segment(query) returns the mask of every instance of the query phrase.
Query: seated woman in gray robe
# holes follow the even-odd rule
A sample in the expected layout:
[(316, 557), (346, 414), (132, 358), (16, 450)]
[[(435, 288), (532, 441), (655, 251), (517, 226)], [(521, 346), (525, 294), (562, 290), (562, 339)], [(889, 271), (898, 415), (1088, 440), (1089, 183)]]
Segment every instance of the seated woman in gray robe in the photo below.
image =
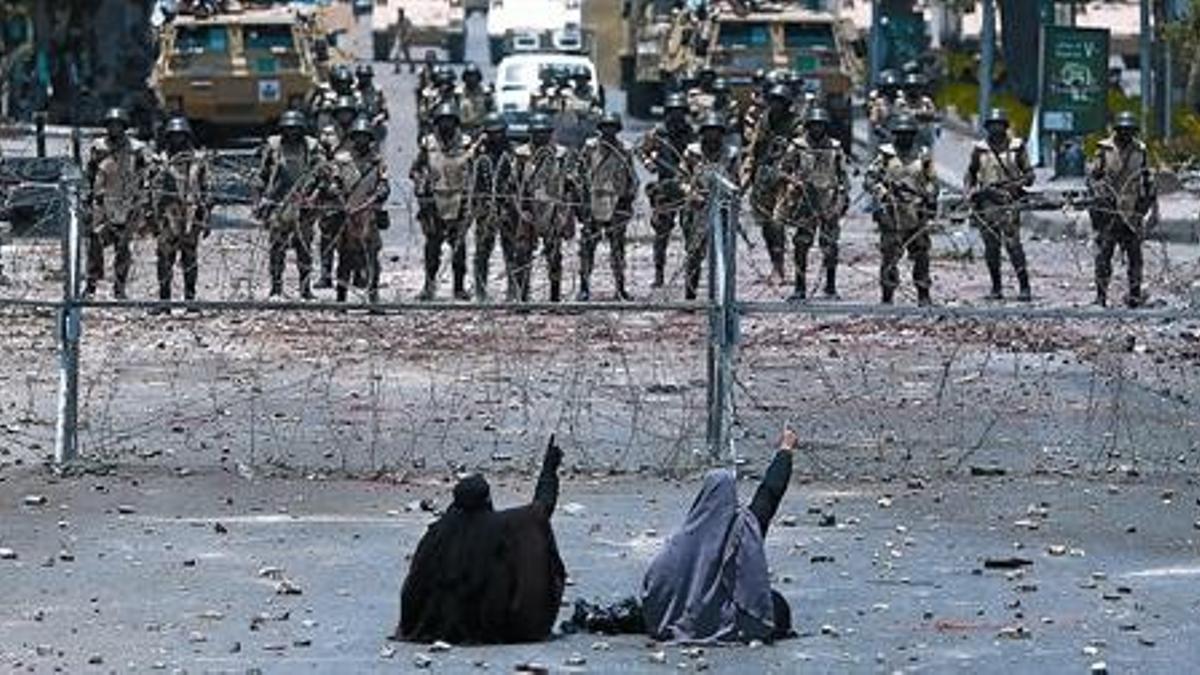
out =
[(739, 507), (734, 472), (727, 470), (710, 471), (681, 528), (675, 531), (651, 564), (644, 579), (641, 600), (643, 620), (647, 634), (659, 640), (689, 642), (770, 641), (791, 635), (791, 612), (783, 596), (771, 589), (763, 538), (787, 488), (792, 470), (792, 453), (797, 443), (794, 433), (786, 430), (781, 446), (759, 486), (749, 508)]

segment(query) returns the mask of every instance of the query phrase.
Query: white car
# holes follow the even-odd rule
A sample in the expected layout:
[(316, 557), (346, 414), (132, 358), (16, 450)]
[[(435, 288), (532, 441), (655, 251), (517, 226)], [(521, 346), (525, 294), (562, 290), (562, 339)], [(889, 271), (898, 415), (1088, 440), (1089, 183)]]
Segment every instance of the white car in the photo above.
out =
[(529, 53), (509, 56), (503, 59), (497, 68), (495, 82), (495, 93), (496, 109), (507, 119), (510, 133), (518, 137), (523, 136), (527, 131), (528, 118), (531, 112), (531, 97), (541, 88), (541, 74), (547, 70), (573, 72), (587, 72), (602, 101), (604, 95), (602, 89), (596, 85), (598, 81), (595, 65), (585, 56), (557, 53)]
[(493, 63), (497, 63), (507, 54), (534, 51), (581, 51), (584, 47), (581, 0), (490, 0), (490, 7), (486, 21), (490, 52)]

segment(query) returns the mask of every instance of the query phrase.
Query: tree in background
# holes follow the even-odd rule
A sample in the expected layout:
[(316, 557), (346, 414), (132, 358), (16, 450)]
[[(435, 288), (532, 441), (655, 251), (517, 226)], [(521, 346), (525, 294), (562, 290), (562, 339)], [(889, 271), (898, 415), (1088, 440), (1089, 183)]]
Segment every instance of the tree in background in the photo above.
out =
[(1187, 13), (1183, 18), (1166, 24), (1164, 32), (1167, 39), (1176, 52), (1181, 62), (1187, 64), (1187, 74), (1185, 94), (1185, 100), (1188, 110), (1200, 113), (1200, 0), (1189, 0), (1186, 4)]

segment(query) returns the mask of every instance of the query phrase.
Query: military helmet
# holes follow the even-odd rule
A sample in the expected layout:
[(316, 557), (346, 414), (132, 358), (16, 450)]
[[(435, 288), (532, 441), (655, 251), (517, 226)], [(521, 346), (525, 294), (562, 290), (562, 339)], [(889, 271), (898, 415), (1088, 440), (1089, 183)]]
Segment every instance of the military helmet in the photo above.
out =
[(767, 72), (764, 68), (758, 68), (752, 76), (752, 83), (759, 84), (766, 80)]
[(890, 127), (891, 131), (895, 134), (904, 133), (916, 133), (918, 129), (915, 119), (910, 114), (904, 113), (895, 117), (892, 121)]
[(303, 113), (297, 110), (292, 109), (284, 112), (281, 116), (279, 123), (280, 129), (295, 128), (299, 128), (304, 129), (307, 125), (307, 121)]
[(435, 81), (441, 84), (452, 84), (455, 80), (455, 73), (451, 67), (444, 65), (439, 65), (436, 69), (434, 75)]
[(721, 114), (715, 111), (709, 111), (702, 118), (699, 125), (699, 129), (702, 133), (706, 129), (717, 129), (723, 132), (726, 130), (726, 120)]
[(375, 130), (369, 119), (363, 116), (360, 116), (355, 119), (350, 128), (349, 131), (351, 137), (367, 136), (374, 139), (375, 135)]
[(472, 62), (468, 62), (464, 67), (461, 76), (462, 81), (466, 82), (469, 77), (481, 80), (482, 78), (482, 73), (476, 64)]
[(664, 111), (678, 110), (682, 110), (686, 111), (689, 107), (686, 96), (680, 92), (674, 92), (666, 96), (664, 103)]
[(348, 66), (344, 64), (339, 64), (333, 68), (330, 74), (330, 78), (331, 82), (336, 82), (347, 83), (353, 81), (353, 76)]
[(453, 102), (447, 101), (438, 105), (434, 112), (433, 117), (436, 121), (445, 118), (453, 118), (456, 122), (460, 120), (460, 112), (458, 106)]
[(181, 116), (175, 116), (170, 118), (164, 128), (164, 135), (182, 134), (190, 137), (192, 134), (192, 129), (187, 119)]
[(913, 72), (906, 75), (904, 79), (904, 86), (910, 88), (924, 88), (927, 84), (926, 78), (920, 72)]
[(1006, 109), (1000, 108), (992, 108), (985, 118), (984, 123), (985, 127), (994, 124), (1002, 124), (1007, 127), (1010, 123)]
[(597, 123), (597, 128), (608, 127), (615, 127), (619, 132), (623, 127), (623, 121), (619, 112), (612, 111), (605, 114)]
[(365, 63), (363, 63), (358, 65), (355, 72), (358, 79), (371, 79), (374, 75), (374, 71), (372, 65)]
[(781, 99), (786, 101), (790, 101), (792, 97), (792, 92), (789, 86), (781, 83), (777, 83), (770, 88), (767, 93), (768, 98)]
[(552, 131), (553, 127), (548, 116), (543, 113), (534, 113), (529, 119), (529, 128), (530, 132), (539, 132)]
[(704, 66), (698, 71), (697, 75), (697, 79), (711, 78), (715, 78), (717, 74), (715, 69), (710, 66)]
[(1117, 114), (1114, 123), (1114, 129), (1123, 130), (1121, 129), (1136, 130), (1140, 127), (1136, 116), (1131, 111), (1123, 111)]
[(355, 97), (348, 94), (343, 94), (336, 99), (334, 107), (334, 112), (351, 111), (357, 111), (359, 106)]
[(823, 124), (827, 125), (831, 123), (831, 118), (827, 110), (821, 106), (814, 105), (809, 108), (805, 116), (804, 121), (805, 125), (814, 124)]
[(116, 123), (122, 124), (123, 126), (128, 127), (130, 123), (128, 115), (124, 109), (119, 107), (113, 107), (106, 111), (103, 119), (105, 126), (106, 126)]
[(719, 92), (728, 92), (730, 89), (729, 83), (727, 79), (723, 77), (718, 77), (714, 82), (712, 87), (714, 91)]
[(878, 77), (878, 85), (881, 87), (894, 87), (899, 85), (900, 81), (898, 75), (894, 70), (889, 69), (881, 72)]
[(507, 122), (502, 114), (495, 112), (491, 112), (486, 115), (483, 122), (483, 129), (488, 132), (506, 132), (508, 127)]

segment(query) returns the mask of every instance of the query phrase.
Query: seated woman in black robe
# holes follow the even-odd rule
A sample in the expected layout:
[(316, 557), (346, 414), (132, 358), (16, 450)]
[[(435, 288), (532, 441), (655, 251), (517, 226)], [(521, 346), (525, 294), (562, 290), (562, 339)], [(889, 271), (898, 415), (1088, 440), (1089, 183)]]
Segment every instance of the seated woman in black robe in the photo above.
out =
[(563, 630), (579, 629), (605, 633), (645, 632), (657, 640), (696, 643), (770, 641), (792, 636), (790, 608), (782, 595), (771, 589), (763, 540), (791, 479), (792, 454), (798, 443), (795, 433), (785, 430), (779, 449), (758, 488), (749, 508), (739, 507), (734, 472), (727, 470), (710, 471), (682, 526), (674, 532), (650, 566), (644, 578), (641, 597), (605, 609), (579, 600), (573, 617)]
[(463, 479), (454, 487), (454, 501), (440, 519), (431, 525), (419, 543), (402, 588), (400, 621), (393, 638), (421, 642), (444, 641), (455, 644), (475, 644), (532, 642), (547, 639), (554, 624), (564, 590), (566, 573), (557, 549), (550, 521), (557, 501), (559, 487), (557, 471), (563, 455), (552, 437), (547, 448), (532, 504), (495, 512), (492, 506), (489, 484), (478, 473)]

